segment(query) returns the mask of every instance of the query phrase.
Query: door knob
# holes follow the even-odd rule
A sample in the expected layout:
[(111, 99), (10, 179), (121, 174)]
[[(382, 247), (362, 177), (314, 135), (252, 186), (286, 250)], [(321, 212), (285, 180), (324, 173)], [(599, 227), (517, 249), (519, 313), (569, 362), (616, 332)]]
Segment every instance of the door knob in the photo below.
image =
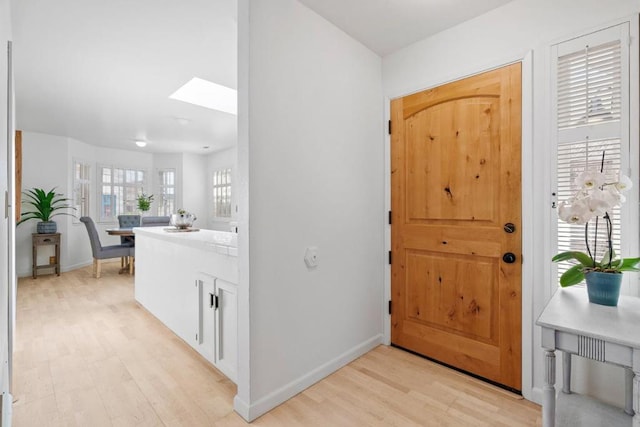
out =
[(510, 233), (508, 234), (514, 233), (516, 228), (514, 224), (509, 222), (509, 223), (504, 224), (503, 229), (506, 233)]
[(516, 260), (516, 255), (510, 252), (508, 252), (504, 254), (502, 258), (505, 263), (514, 263)]

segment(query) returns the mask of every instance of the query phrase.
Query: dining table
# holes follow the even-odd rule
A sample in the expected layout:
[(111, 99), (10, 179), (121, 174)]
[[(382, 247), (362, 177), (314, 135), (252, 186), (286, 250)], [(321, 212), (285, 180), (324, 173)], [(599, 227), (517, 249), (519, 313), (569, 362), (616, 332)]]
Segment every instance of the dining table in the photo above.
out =
[(129, 237), (134, 236), (133, 228), (129, 227), (130, 228), (114, 228), (106, 229), (106, 231), (109, 235), (113, 235), (125, 237)]

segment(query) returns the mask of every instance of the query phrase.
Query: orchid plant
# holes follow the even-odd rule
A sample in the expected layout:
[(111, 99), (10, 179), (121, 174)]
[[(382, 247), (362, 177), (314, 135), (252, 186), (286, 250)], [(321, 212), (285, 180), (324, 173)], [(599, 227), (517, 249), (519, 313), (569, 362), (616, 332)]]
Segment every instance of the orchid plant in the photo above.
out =
[[(585, 240), (587, 253), (579, 251), (570, 251), (559, 253), (551, 259), (554, 263), (573, 259), (579, 263), (564, 272), (560, 279), (560, 286), (565, 287), (574, 285), (583, 281), (588, 273), (594, 271), (619, 274), (624, 271), (640, 271), (637, 266), (640, 262), (640, 258), (618, 258), (613, 248), (612, 237), (612, 221), (608, 212), (625, 202), (624, 193), (632, 187), (632, 183), (629, 177), (620, 174), (616, 182), (607, 182), (607, 176), (603, 173), (604, 161), (604, 151), (603, 153), (600, 171), (583, 171), (576, 179), (575, 184), (579, 188), (575, 195), (568, 200), (560, 202), (558, 206), (558, 215), (561, 220), (570, 224), (585, 224)], [(606, 227), (607, 247), (600, 261), (596, 261), (598, 228), (600, 216), (604, 219)], [(592, 251), (589, 241), (589, 223), (595, 219), (595, 234)]]

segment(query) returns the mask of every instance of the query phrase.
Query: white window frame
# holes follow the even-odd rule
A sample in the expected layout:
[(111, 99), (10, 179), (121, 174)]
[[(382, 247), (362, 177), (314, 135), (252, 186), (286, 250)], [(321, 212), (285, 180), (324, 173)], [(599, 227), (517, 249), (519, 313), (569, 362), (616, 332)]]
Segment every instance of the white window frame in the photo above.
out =
[[(557, 59), (564, 54), (584, 48), (585, 44), (596, 46), (618, 37), (621, 41), (621, 47), (628, 53), (623, 53), (622, 66), (623, 74), (621, 78), (621, 116), (618, 136), (620, 140), (621, 159), (620, 172), (630, 176), (634, 184), (634, 189), (626, 194), (628, 200), (621, 206), (619, 223), (615, 224), (621, 235), (620, 244), (622, 257), (640, 256), (638, 212), (638, 187), (639, 183), (638, 164), (638, 144), (631, 143), (638, 140), (639, 128), (637, 119), (640, 108), (637, 96), (630, 98), (630, 93), (638, 93), (638, 80), (639, 74), (638, 59), (638, 24), (637, 19), (625, 22), (551, 45), (550, 65), (551, 96), (550, 137), (552, 141), (553, 153), (557, 153), (560, 137), (564, 140), (587, 136), (592, 140), (602, 139), (607, 136), (612, 136), (610, 129), (606, 132), (601, 132), (606, 126), (585, 126), (567, 131), (563, 130), (563, 135), (559, 136), (558, 128), (556, 75), (557, 71)], [(637, 286), (638, 275), (625, 274), (622, 293), (638, 295)], [(556, 209), (551, 209), (550, 228), (553, 254), (557, 253), (557, 236), (558, 230)], [(551, 187), (553, 208), (557, 205), (556, 191), (558, 174), (556, 157), (554, 154), (551, 159), (552, 167)], [(553, 263), (550, 278), (550, 296), (558, 285), (558, 267)]]
[[(175, 213), (177, 204), (177, 196), (176, 192), (177, 186), (177, 172), (175, 168), (164, 168), (157, 170), (158, 184), (158, 200), (157, 215), (162, 216), (168, 216)], [(165, 184), (164, 174), (173, 172), (173, 184), (169, 185)], [(167, 191), (170, 187), (174, 190), (172, 195)]]
[[(212, 188), (211, 193), (213, 205), (212, 212), (214, 220), (219, 221), (231, 221), (233, 214), (233, 170), (230, 166), (225, 168), (219, 168), (213, 171), (211, 178), (211, 182)], [(220, 198), (224, 198), (225, 200), (222, 205), (223, 215), (219, 215), (218, 200)], [(220, 176), (226, 175), (227, 179), (227, 183), (221, 183), (217, 182), (216, 176), (222, 177)], [(218, 194), (219, 192), (224, 193), (225, 188), (228, 191), (227, 195), (222, 194)]]
[[(113, 223), (118, 221), (116, 216), (123, 214), (138, 214), (136, 197), (142, 193), (144, 188), (148, 186), (148, 174), (146, 168), (130, 167), (115, 165), (98, 164), (96, 168), (97, 180), (97, 212), (98, 222), (105, 223)], [(142, 172), (143, 176), (142, 184), (135, 182), (132, 184), (126, 182), (122, 185), (117, 185), (123, 187), (125, 195), (126, 193), (126, 188), (134, 188), (135, 199), (125, 199), (125, 206), (128, 205), (132, 206), (131, 209), (120, 212), (116, 211), (112, 216), (103, 216), (102, 213), (103, 186), (108, 185), (111, 187), (111, 194), (113, 194), (114, 184), (114, 171), (124, 171), (125, 179), (128, 172), (132, 171), (136, 173)], [(102, 173), (103, 169), (110, 169), (112, 178), (110, 183), (104, 183)]]
[[(90, 207), (91, 199), (90, 195), (91, 191), (91, 175), (92, 163), (79, 159), (72, 159), (72, 206), (76, 209), (73, 213), (72, 223), (76, 224), (80, 224), (80, 217), (85, 216), (91, 216), (91, 211)], [(76, 170), (77, 166), (83, 168), (85, 173), (80, 173), (85, 177), (80, 177), (76, 176)]]

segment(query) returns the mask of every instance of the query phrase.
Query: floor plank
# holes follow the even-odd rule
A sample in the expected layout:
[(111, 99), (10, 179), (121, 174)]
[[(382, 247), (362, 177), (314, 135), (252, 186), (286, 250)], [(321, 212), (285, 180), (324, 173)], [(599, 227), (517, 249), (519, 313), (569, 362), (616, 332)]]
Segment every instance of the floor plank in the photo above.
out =
[[(94, 279), (89, 267), (62, 274), (20, 279), (18, 284), (16, 339), (14, 357), (14, 395), (13, 422), (15, 426), (202, 426), (231, 427), (248, 425), (232, 410), (236, 386), (134, 301), (132, 277), (118, 274), (119, 263), (105, 263), (102, 278)], [(395, 348), (380, 346), (251, 423), (256, 426), (534, 426), (541, 425), (540, 407), (516, 395)]]

